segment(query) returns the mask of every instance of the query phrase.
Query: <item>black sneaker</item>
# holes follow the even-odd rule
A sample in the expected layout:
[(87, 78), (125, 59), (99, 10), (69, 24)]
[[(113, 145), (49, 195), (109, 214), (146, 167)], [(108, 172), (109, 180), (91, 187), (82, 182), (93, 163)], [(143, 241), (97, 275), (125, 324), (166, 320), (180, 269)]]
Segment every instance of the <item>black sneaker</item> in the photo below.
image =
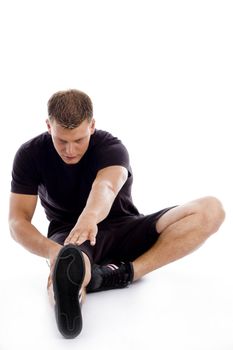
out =
[(113, 289), (122, 288), (126, 287), (133, 282), (133, 266), (131, 262), (121, 262), (119, 263), (114, 263), (102, 266), (98, 265), (92, 265), (92, 276), (90, 281), (86, 289), (87, 293), (97, 292), (102, 291)]
[(58, 254), (53, 273), (53, 284), (55, 303), (55, 312), (58, 329), (65, 338), (74, 338), (81, 332), (82, 328), (81, 299), (80, 301), (81, 288), (85, 274), (85, 267), (83, 255), (79, 248), (76, 246), (71, 244), (63, 247)]

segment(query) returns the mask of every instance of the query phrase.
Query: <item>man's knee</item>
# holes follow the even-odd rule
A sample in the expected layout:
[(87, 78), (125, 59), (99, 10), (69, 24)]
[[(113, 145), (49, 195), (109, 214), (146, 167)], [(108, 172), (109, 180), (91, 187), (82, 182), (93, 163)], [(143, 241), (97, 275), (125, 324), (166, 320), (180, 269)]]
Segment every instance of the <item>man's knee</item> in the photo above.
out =
[(204, 230), (207, 235), (210, 235), (216, 232), (219, 228), (223, 222), (225, 217), (225, 212), (221, 203), (218, 199), (214, 197), (208, 196), (197, 200), (197, 211), (199, 215), (201, 220), (201, 224)]

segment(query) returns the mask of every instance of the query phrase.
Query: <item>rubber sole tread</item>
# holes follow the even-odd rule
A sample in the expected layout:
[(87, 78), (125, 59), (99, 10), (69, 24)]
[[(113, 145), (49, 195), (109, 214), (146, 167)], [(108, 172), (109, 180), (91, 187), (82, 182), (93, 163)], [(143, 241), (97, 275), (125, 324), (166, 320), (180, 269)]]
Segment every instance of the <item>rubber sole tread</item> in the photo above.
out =
[(65, 338), (73, 338), (79, 335), (82, 329), (82, 321), (81, 304), (79, 298), (79, 296), (85, 274), (85, 267), (83, 255), (80, 249), (74, 245), (66, 245), (60, 250), (54, 267), (53, 276), (53, 284), (55, 303), (55, 312), (58, 329)]

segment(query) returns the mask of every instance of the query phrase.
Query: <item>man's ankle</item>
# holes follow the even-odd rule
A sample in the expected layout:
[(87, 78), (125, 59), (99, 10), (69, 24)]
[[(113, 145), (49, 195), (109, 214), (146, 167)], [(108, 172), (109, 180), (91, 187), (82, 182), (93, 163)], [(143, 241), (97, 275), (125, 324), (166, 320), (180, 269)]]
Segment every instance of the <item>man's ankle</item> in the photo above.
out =
[(84, 290), (89, 283), (91, 279), (91, 265), (89, 257), (83, 252), (82, 253), (84, 258), (85, 268), (85, 276), (83, 282), (82, 287)]

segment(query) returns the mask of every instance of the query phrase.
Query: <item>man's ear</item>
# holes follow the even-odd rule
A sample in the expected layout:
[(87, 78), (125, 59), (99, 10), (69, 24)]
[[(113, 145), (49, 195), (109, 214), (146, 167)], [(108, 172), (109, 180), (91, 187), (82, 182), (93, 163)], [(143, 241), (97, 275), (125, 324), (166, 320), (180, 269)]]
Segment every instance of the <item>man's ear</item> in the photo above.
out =
[(46, 123), (49, 135), (50, 133), (51, 135), (51, 125), (49, 119), (46, 119)]
[(90, 127), (91, 131), (91, 135), (94, 133), (95, 129), (95, 119), (93, 119), (92, 118)]

